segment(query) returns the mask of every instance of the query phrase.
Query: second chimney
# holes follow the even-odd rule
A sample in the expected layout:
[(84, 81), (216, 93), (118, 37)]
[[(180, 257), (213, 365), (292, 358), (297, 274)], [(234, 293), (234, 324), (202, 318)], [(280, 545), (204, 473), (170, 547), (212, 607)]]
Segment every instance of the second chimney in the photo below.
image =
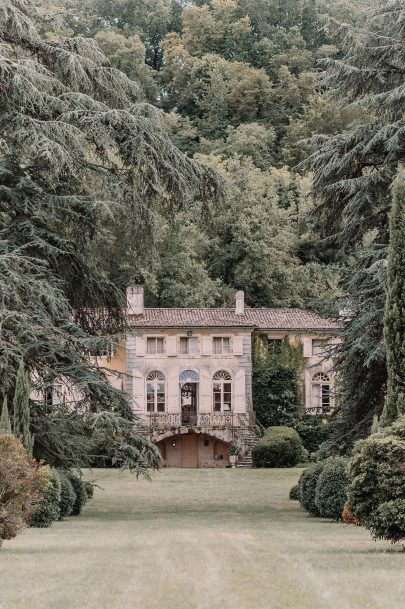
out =
[(235, 314), (238, 315), (244, 315), (245, 311), (244, 296), (244, 290), (240, 290), (236, 292), (235, 299), (236, 300), (235, 305)]
[(127, 287), (127, 311), (129, 315), (143, 315), (144, 311), (144, 287), (139, 285), (138, 286)]

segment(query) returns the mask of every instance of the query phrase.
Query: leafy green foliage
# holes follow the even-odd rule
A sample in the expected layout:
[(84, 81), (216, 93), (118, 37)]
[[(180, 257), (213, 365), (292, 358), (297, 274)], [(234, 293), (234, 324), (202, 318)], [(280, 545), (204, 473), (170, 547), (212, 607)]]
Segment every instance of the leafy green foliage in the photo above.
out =
[(348, 493), (349, 499), (349, 507), (352, 514), (359, 518), (362, 524), (377, 538), (385, 538), (395, 542), (405, 538), (405, 531), (402, 511), (405, 499), (405, 484), (403, 466), (405, 459), (405, 417), (401, 416), (396, 423), (371, 436), (367, 439), (357, 443), (354, 450), (349, 469), (350, 484)]
[(291, 500), (298, 501), (299, 499), (299, 488), (298, 484), (296, 484), (290, 489), (289, 494), (289, 499)]
[(313, 516), (320, 516), (319, 509), (316, 503), (316, 489), (319, 478), (325, 465), (325, 461), (320, 461), (322, 462), (312, 464), (302, 472), (298, 483), (299, 489), (299, 499), (301, 506)]
[(255, 338), (253, 349), (253, 368), (252, 383), (253, 405), (259, 423), (266, 427), (273, 425), (291, 425), (297, 416), (300, 402), (299, 387), (299, 379), (303, 366), (302, 345), (290, 345), (288, 338), (284, 339), (279, 346), (272, 351), (268, 351), (266, 342), (267, 336), (263, 339), (259, 337)]
[(5, 434), (0, 434), (0, 547), (4, 539), (13, 539), (26, 525), (27, 521), (37, 508), (41, 498), (38, 486), (38, 469), (20, 442), (13, 436)]
[(337, 521), (341, 519), (342, 512), (347, 500), (347, 489), (349, 480), (347, 470), (347, 461), (341, 457), (331, 457), (325, 461), (322, 471), (317, 481), (315, 492), (315, 503), (319, 511), (320, 516), (326, 518), (331, 518)]
[(253, 463), (255, 467), (294, 467), (300, 460), (302, 452), (302, 444), (299, 436), (297, 432), (291, 428), (280, 426), (269, 427), (262, 438), (257, 441), (252, 450)]
[(7, 395), (4, 397), (1, 414), (0, 419), (0, 435), (4, 435), (7, 434), (12, 435), (12, 430), (10, 418), (8, 408), (8, 404)]
[(390, 242), (388, 252), (388, 264), (387, 295), (384, 322), (384, 337), (387, 355), (388, 383), (387, 399), (383, 414), (383, 424), (388, 425), (394, 421), (398, 415), (405, 413), (405, 187), (402, 175), (395, 186), (390, 221)]
[(42, 466), (39, 471), (39, 478), (38, 487), (42, 496), (38, 509), (32, 515), (29, 520), (29, 526), (39, 528), (46, 528), (51, 526), (52, 522), (59, 519), (60, 515), (61, 491), (61, 482), (57, 470), (52, 469), (48, 466)]
[(72, 516), (76, 516), (80, 514), (87, 500), (87, 495), (84, 483), (79, 476), (72, 472), (67, 472), (67, 476), (72, 486), (76, 496), (72, 507), (71, 514)]
[(31, 455), (33, 450), (34, 439), (30, 431), (30, 406), (29, 402), (30, 398), (30, 387), (28, 377), (25, 371), (23, 359), (21, 359), (17, 373), (13, 402), (13, 435), (20, 440), (27, 452)]
[(308, 450), (309, 453), (315, 453), (328, 438), (330, 434), (330, 428), (328, 424), (324, 424), (320, 417), (308, 415), (310, 416), (304, 416), (300, 418), (293, 423), (294, 428), (299, 434), (303, 443), (304, 448)]
[(75, 504), (76, 500), (76, 493), (70, 480), (66, 472), (60, 469), (58, 472), (60, 483), (61, 488), (61, 492), (59, 504), (59, 521), (71, 514)]

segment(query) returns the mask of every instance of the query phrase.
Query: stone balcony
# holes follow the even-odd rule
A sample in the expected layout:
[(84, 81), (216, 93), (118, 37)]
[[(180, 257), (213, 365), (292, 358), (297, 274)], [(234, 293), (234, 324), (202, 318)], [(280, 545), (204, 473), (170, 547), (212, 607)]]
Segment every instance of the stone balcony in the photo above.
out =
[(230, 441), (242, 432), (254, 429), (255, 425), (255, 420), (254, 413), (212, 413), (200, 413), (196, 415), (176, 413), (156, 413), (144, 414), (141, 419), (144, 431), (149, 434), (154, 441), (159, 441), (166, 437), (191, 433), (206, 434), (218, 437), (226, 441)]

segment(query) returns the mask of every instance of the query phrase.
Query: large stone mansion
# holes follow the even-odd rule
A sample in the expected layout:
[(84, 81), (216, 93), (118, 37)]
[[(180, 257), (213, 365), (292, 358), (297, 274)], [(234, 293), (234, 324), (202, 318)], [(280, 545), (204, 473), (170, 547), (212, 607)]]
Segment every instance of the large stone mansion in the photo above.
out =
[(228, 446), (231, 441), (236, 442), (246, 454), (245, 462), (249, 460), (249, 449), (255, 438), (255, 422), (252, 407), (252, 337), (260, 333), (271, 349), (286, 337), (292, 343), (302, 342), (305, 367), (303, 382), (306, 412), (313, 414), (329, 413), (333, 408), (333, 373), (330, 359), (326, 355), (326, 346), (335, 341), (339, 326), (338, 322), (305, 310), (268, 308), (245, 308), (243, 291), (236, 292), (235, 308), (144, 308), (143, 287), (128, 288), (128, 320), (131, 331), (126, 337), (125, 345), (103, 363), (107, 368), (126, 374), (120, 380), (112, 375), (112, 382), (125, 389), (131, 398), (134, 410), (141, 420), (145, 431), (160, 448), (165, 465), (177, 467), (223, 467), (229, 465)]

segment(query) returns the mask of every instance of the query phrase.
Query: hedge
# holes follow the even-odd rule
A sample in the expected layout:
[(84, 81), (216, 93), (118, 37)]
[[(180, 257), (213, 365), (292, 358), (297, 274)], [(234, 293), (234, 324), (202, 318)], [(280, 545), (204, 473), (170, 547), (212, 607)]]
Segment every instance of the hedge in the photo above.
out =
[(280, 426), (268, 428), (263, 436), (255, 445), (252, 450), (253, 465), (256, 467), (293, 467), (299, 463), (303, 449), (301, 440), (297, 432), (292, 428)]

